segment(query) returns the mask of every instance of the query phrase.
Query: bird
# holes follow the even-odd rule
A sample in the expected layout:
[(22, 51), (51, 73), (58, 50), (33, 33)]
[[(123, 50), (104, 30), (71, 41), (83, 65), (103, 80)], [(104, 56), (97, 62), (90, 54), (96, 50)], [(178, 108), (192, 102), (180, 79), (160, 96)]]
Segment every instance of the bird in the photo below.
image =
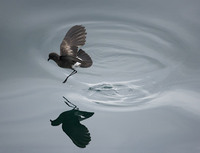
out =
[[(75, 145), (81, 148), (85, 148), (89, 143), (91, 141), (91, 137), (88, 128), (84, 125), (79, 122), (83, 120), (84, 120), (92, 116), (93, 116), (94, 112), (92, 112), (80, 111), (74, 104), (74, 108), (72, 110), (66, 111), (60, 114), (57, 119), (53, 120), (50, 120), (52, 126), (57, 126), (61, 124), (62, 124), (62, 129), (69, 137)], [(64, 96), (63, 99), (64, 97), (67, 101), (68, 102), (65, 102), (68, 106), (73, 107), (68, 104), (69, 103), (73, 105), (71, 102), (69, 102)]]
[(78, 72), (74, 69), (77, 67), (80, 67), (85, 68), (90, 67), (93, 63), (92, 59), (91, 58), (84, 50), (80, 49), (78, 50), (79, 47), (84, 45), (86, 41), (86, 35), (87, 35), (85, 26), (80, 25), (76, 25), (72, 27), (71, 27), (66, 34), (60, 45), (60, 55), (54, 52), (50, 53), (49, 56), (48, 61), (51, 60), (52, 60), (57, 63), (58, 66), (62, 68), (68, 68), (73, 70), (73, 72), (67, 76), (65, 80), (62, 82), (65, 83), (68, 79), (68, 78)]

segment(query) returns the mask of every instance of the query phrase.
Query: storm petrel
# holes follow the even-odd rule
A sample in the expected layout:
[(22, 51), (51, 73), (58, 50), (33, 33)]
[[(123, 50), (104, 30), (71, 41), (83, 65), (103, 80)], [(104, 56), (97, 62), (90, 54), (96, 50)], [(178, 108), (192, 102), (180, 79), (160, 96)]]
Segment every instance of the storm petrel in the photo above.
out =
[(78, 50), (78, 47), (82, 46), (85, 44), (86, 40), (86, 30), (84, 26), (80, 25), (76, 25), (69, 29), (69, 30), (66, 34), (61, 44), (60, 45), (60, 56), (56, 53), (50, 53), (49, 56), (48, 61), (51, 59), (55, 61), (59, 67), (72, 69), (74, 71), (68, 76), (67, 76), (63, 83), (65, 83), (69, 77), (76, 73), (75, 67), (79, 67), (86, 68), (91, 66), (93, 62), (92, 61), (91, 57), (84, 51), (81, 49)]

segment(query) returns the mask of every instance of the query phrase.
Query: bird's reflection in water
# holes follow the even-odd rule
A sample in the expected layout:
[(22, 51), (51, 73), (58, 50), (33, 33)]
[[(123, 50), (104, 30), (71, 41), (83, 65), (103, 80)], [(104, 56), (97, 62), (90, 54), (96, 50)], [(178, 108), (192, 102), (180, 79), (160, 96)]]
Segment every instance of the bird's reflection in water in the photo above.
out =
[(91, 140), (90, 134), (88, 128), (79, 122), (90, 117), (95, 113), (93, 112), (80, 111), (78, 107), (69, 101), (64, 97), (62, 97), (66, 100), (65, 102), (68, 106), (73, 108), (72, 110), (66, 111), (60, 114), (57, 119), (53, 120), (50, 120), (52, 126), (57, 126), (61, 124), (62, 124), (62, 128), (64, 132), (68, 135), (75, 145), (81, 148), (85, 148), (89, 143)]

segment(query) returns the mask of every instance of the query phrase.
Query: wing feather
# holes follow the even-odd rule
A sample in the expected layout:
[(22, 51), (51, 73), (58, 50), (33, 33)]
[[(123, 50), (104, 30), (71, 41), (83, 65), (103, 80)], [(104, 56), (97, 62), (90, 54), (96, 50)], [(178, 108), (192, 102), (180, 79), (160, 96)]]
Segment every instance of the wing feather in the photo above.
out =
[(81, 148), (85, 148), (86, 146), (87, 145), (88, 145), (91, 140), (90, 134), (88, 128), (83, 125), (79, 123), (78, 124), (74, 124), (68, 125), (65, 123), (63, 123), (62, 127), (63, 131), (67, 134), (74, 143), (76, 145)]
[(78, 48), (79, 46), (83, 46), (85, 44), (86, 40), (86, 33), (87, 35), (85, 27), (81, 25), (76, 25), (71, 28), (70, 29), (66, 34), (60, 46), (60, 55), (63, 56), (72, 56), (76, 57), (77, 55)]

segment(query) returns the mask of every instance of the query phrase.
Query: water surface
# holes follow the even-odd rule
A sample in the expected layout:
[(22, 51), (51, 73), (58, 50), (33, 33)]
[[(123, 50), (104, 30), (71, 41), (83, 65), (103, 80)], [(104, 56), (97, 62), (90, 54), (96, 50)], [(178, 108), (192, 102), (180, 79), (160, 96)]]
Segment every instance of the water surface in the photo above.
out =
[[(154, 0), (150, 1), (118, 1), (78, 1), (25, 1), (21, 0), (17, 2), (2, 1), (0, 6), (1, 18), (0, 31), (1, 29), (0, 44), (1, 51), (0, 64), (1, 71), (0, 80), (0, 113), (1, 117), (0, 121), (1, 127), (0, 135), (1, 139), (0, 152), (88, 152), (137, 152), (168, 152), (194, 153), (199, 152), (200, 136), (199, 132), (200, 124), (200, 106), (199, 102), (200, 96), (200, 72), (199, 68), (200, 64), (200, 43), (200, 22), (199, 18), (200, 3), (196, 1), (183, 1), (179, 0), (163, 1)], [(59, 53), (59, 46), (65, 34), (70, 27), (79, 24), (84, 25), (87, 30), (86, 44), (82, 48), (93, 58), (93, 67), (85, 69), (77, 68), (78, 73), (70, 78), (66, 84), (61, 83), (72, 70), (60, 69), (55, 63), (47, 61), (48, 54), (53, 51)], [(86, 111), (96, 112), (93, 117), (83, 122), (90, 131), (92, 140), (85, 150), (78, 149), (65, 134), (59, 128), (52, 128), (49, 120), (57, 117), (60, 113), (70, 109), (63, 102), (62, 95)]]

